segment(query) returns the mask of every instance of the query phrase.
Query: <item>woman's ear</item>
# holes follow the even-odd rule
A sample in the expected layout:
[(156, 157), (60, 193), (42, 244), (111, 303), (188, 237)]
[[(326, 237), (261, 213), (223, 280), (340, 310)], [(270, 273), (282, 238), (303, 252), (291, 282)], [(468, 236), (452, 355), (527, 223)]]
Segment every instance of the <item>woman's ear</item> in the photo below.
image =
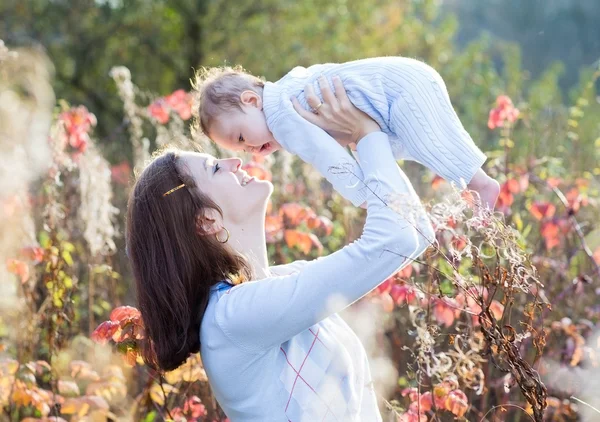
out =
[(219, 232), (223, 229), (222, 217), (215, 209), (209, 208), (211, 209), (205, 209), (203, 214), (199, 213), (196, 218), (196, 230), (197, 234), (202, 235), (213, 235)]
[(248, 105), (261, 109), (262, 107), (262, 99), (260, 95), (254, 91), (252, 90), (244, 90), (240, 95), (241, 104)]

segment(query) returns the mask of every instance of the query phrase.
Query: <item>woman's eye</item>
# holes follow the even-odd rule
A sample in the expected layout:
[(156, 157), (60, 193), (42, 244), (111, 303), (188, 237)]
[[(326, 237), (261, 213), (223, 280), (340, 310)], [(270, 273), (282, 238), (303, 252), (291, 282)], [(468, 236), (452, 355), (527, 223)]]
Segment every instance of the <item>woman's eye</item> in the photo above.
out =
[(220, 168), (219, 164), (217, 162), (214, 167), (214, 171), (213, 174), (217, 172)]
[(240, 133), (238, 140), (241, 144), (242, 143), (244, 142), (244, 139), (242, 135)]

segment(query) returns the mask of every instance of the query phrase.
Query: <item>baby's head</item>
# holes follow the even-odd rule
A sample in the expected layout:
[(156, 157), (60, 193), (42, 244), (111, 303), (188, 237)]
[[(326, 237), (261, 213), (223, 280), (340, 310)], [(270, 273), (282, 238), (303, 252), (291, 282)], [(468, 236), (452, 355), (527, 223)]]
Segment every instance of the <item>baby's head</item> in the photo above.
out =
[(244, 151), (265, 156), (279, 149), (280, 145), (276, 142), (267, 126), (263, 110), (263, 93), (264, 81), (247, 73), (240, 66), (233, 67), (203, 68), (197, 72), (193, 86), (197, 105), (196, 124), (202, 132), (221, 147), (234, 151)]

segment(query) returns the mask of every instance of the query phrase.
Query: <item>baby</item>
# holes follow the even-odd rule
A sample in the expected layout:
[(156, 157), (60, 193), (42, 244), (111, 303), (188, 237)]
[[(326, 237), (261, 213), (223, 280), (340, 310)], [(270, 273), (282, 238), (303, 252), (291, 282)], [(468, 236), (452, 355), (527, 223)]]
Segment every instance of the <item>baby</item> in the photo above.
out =
[(308, 104), (305, 86), (314, 86), (316, 95), (323, 101), (317, 80), (329, 82), (334, 76), (340, 78), (351, 102), (376, 121), (389, 138), (395, 159), (413, 160), (421, 163), (446, 180), (477, 192), (483, 206), (493, 210), (499, 191), (499, 184), (481, 169), (486, 157), (464, 129), (452, 106), (443, 80), (433, 68), (417, 60), (401, 57), (379, 57), (338, 64), (317, 64), (308, 68), (296, 67), (276, 83), (266, 82), (245, 72), (239, 67), (208, 68), (197, 75), (194, 86), (198, 99), (197, 120), (202, 132), (223, 148), (266, 155), (283, 148), (315, 166), (333, 185), (336, 190), (355, 205), (360, 206), (364, 200), (364, 192), (333, 169), (343, 168), (353, 174), (362, 174), (358, 165), (346, 149), (335, 143), (326, 156), (314, 156), (310, 140), (295, 140), (290, 122), (283, 111), (291, 106), (290, 97), (296, 97), (302, 107), (317, 113), (322, 103)]

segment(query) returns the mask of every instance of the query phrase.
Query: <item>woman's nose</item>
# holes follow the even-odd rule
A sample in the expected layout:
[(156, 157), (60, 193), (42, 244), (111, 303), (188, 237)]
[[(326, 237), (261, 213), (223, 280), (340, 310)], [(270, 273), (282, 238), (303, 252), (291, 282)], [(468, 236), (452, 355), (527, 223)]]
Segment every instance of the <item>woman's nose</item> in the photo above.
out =
[(237, 158), (231, 158), (227, 160), (229, 165), (230, 165), (230, 171), (235, 172), (237, 172), (241, 166), (242, 164), (242, 160), (236, 157)]

